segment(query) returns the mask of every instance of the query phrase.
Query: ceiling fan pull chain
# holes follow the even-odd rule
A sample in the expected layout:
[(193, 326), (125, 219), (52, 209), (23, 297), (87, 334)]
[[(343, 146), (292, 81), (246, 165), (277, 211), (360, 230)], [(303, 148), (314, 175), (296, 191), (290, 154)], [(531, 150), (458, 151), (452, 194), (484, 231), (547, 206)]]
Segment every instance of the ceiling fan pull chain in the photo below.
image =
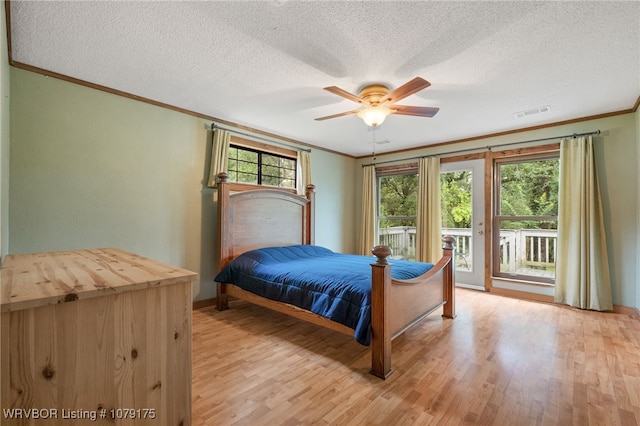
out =
[(377, 160), (376, 159), (376, 155), (375, 150), (377, 144), (376, 141), (376, 135), (377, 127), (375, 127), (373, 128), (372, 137), (372, 144), (373, 146), (372, 151), (373, 161)]

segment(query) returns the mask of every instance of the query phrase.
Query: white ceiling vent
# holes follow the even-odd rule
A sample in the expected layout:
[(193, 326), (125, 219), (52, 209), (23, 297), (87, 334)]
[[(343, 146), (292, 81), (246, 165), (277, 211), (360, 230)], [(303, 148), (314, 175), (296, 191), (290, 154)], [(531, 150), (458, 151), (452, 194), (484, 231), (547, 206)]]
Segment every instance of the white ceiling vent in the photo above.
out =
[(540, 107), (533, 109), (528, 110), (514, 113), (513, 114), (515, 118), (522, 118), (541, 113), (549, 112), (551, 109), (549, 105), (541, 107)]

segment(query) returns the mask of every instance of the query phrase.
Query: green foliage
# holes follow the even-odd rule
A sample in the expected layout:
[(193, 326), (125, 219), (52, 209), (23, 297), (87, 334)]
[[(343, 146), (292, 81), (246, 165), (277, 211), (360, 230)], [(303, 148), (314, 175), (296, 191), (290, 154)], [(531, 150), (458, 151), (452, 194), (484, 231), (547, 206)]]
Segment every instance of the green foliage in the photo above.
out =
[[(499, 165), (500, 181), (500, 215), (505, 216), (556, 216), (558, 209), (558, 183), (559, 173), (558, 158), (533, 161), (503, 164)], [(532, 223), (528, 221), (512, 221), (510, 229), (528, 229), (532, 228), (545, 229), (553, 224), (549, 222), (538, 222)]]
[(472, 211), (471, 202), (472, 177), (470, 171), (458, 171), (452, 172), (441, 173), (441, 194), (442, 224), (443, 228), (471, 228), (471, 215)]
[(380, 208), (379, 215), (382, 217), (398, 217), (398, 220), (380, 220), (380, 227), (385, 228), (393, 226), (415, 226), (415, 218), (417, 210), (418, 176), (415, 174), (399, 175), (380, 177)]
[(266, 185), (291, 188), (295, 187), (296, 169), (296, 160), (262, 152), (232, 146), (229, 148), (228, 165), (229, 181), (236, 182), (254, 184), (258, 184), (260, 179), (261, 184)]
[(229, 177), (230, 181), (235, 182), (247, 183), (254, 184), (258, 184), (258, 153), (234, 147), (230, 147), (229, 151), (228, 168)]
[[(558, 181), (559, 173), (558, 158), (499, 164), (500, 186), (500, 216), (557, 216), (558, 198)], [(380, 177), (380, 228), (396, 226), (414, 226), (417, 207), (418, 175), (403, 175)], [(472, 217), (471, 201), (472, 179), (470, 170), (441, 173), (442, 224), (444, 228), (470, 228)], [(509, 229), (555, 229), (555, 221), (548, 222), (525, 220), (520, 221), (508, 220)]]

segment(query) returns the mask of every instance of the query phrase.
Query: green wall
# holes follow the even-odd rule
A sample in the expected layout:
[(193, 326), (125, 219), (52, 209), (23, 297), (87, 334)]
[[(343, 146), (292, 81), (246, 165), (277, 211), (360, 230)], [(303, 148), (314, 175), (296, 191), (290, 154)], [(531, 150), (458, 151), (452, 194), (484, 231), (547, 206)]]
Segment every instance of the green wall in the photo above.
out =
[(10, 85), (10, 68), (8, 62), (8, 54), (6, 32), (5, 7), (0, 7), (1, 10), (0, 15), (0, 260), (7, 253), (8, 247), (8, 227), (9, 181), (9, 158), (10, 136), (9, 115)]
[[(636, 263), (637, 267), (636, 288), (636, 303), (635, 307), (640, 310), (640, 172), (639, 174), (638, 187), (637, 208), (639, 213), (637, 219), (637, 225), (635, 233), (637, 248), (637, 259)], [(640, 170), (640, 108), (635, 112), (636, 130), (637, 162), (636, 170)]]
[[(602, 134), (594, 139), (596, 147), (596, 158), (602, 196), (612, 287), (613, 302), (617, 305), (631, 307), (640, 307), (640, 299), (638, 286), (640, 250), (638, 239), (638, 219), (640, 208), (639, 178), (638, 174), (640, 137), (638, 133), (638, 112), (627, 114), (513, 134), (505, 136), (479, 139), (457, 144), (432, 148), (428, 148), (388, 155), (378, 155), (377, 161), (397, 160), (424, 155), (443, 154), (449, 151), (471, 148), (483, 148), (487, 146), (594, 131), (600, 129)], [(372, 163), (371, 158), (362, 158), (360, 164)], [(357, 186), (361, 181), (361, 171), (357, 177)]]
[[(213, 277), (217, 267), (215, 263), (215, 191), (205, 186), (211, 142), (210, 121), (19, 69), (11, 68), (11, 168), (9, 199), (9, 253), (18, 253), (104, 247), (117, 247), (201, 273), (201, 282), (193, 291), (196, 300), (214, 297)], [(316, 230), (318, 243), (339, 251), (351, 250), (351, 240), (342, 236), (353, 234), (353, 189), (344, 190), (344, 183), (353, 181), (354, 159), (314, 149), (312, 153), (312, 179), (317, 188), (318, 205)]]

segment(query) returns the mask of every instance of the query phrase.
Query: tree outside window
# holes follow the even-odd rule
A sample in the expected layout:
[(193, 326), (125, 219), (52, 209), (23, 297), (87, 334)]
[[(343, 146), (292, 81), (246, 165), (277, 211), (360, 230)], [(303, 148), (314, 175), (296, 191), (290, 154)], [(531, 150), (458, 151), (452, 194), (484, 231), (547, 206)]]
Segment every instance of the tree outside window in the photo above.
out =
[(417, 210), (418, 177), (416, 173), (381, 176), (378, 180), (379, 208), (378, 213), (379, 243), (390, 247), (393, 252), (392, 257), (406, 259), (415, 260), (416, 216)]
[(229, 149), (228, 166), (229, 181), (240, 183), (258, 185), (265, 185), (286, 188), (296, 188), (296, 159), (284, 156), (232, 144)]

